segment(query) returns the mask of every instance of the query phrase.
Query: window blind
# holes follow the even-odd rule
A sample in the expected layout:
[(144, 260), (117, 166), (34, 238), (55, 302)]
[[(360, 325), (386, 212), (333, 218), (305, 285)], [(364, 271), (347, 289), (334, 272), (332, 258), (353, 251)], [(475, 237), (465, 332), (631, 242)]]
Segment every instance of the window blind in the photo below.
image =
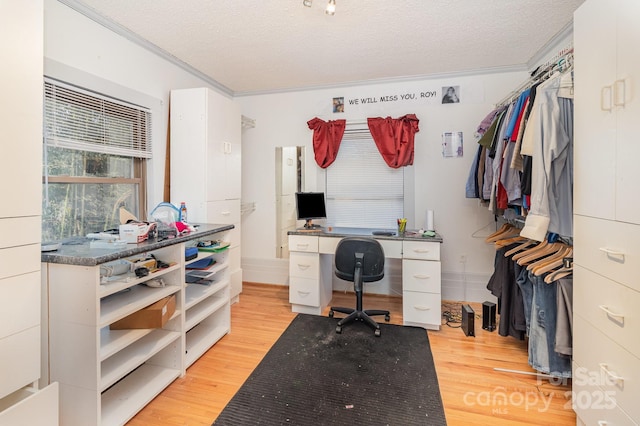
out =
[(356, 132), (352, 135), (346, 132), (340, 146), (338, 155), (334, 163), (326, 171), (327, 222), (338, 227), (358, 227), (394, 229), (397, 225), (397, 219), (404, 217), (404, 168), (394, 169), (388, 167), (382, 158), (371, 136), (368, 132)]
[(70, 149), (140, 158), (151, 158), (151, 115), (148, 109), (81, 89), (63, 84), (57, 81), (45, 80), (44, 85), (44, 140), (47, 145)]

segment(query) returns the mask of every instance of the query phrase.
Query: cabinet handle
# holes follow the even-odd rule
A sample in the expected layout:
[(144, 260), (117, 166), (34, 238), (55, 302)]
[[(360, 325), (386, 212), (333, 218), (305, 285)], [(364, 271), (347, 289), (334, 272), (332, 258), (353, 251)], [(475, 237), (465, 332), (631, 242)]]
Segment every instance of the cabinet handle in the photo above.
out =
[(603, 372), (614, 380), (620, 382), (624, 382), (624, 378), (613, 373), (609, 370), (607, 364), (601, 363), (599, 365)]
[(302, 291), (298, 290), (297, 292), (301, 295), (308, 295), (311, 293), (307, 291), (307, 292)]
[(605, 253), (609, 256), (619, 257), (622, 258), (623, 261), (625, 257), (625, 253), (620, 251), (613, 250), (605, 247), (600, 247), (599, 250)]
[(310, 266), (310, 264), (298, 264), (299, 269), (305, 270), (309, 268)]
[(427, 249), (414, 249), (414, 252), (417, 253), (428, 253), (431, 251)]
[(418, 310), (425, 311), (427, 311), (431, 309), (430, 307), (421, 305), (414, 305), (414, 308)]
[(622, 321), (624, 321), (624, 315), (615, 313), (610, 310), (605, 306), (603, 305), (599, 305), (599, 308), (603, 311), (608, 315), (615, 318), (619, 318)]
[(306, 244), (301, 244), (299, 243), (295, 246), (299, 249), (304, 249), (308, 248), (309, 244), (308, 243)]
[[(613, 111), (612, 110), (611, 93), (612, 93), (611, 86), (604, 86), (601, 90), (601, 110), (609, 112)], [(609, 100), (608, 101), (608, 108), (605, 104), (605, 99)], [(605, 93), (607, 93), (606, 97)]]
[(607, 421), (601, 420), (599, 421), (598, 422), (598, 426), (607, 426), (609, 423)]
[(222, 210), (221, 215), (227, 216), (230, 215), (231, 212), (229, 211), (223, 211)]
[(415, 274), (413, 276), (418, 279), (430, 279), (431, 277), (429, 275)]
[[(613, 103), (615, 106), (619, 106), (624, 107), (626, 103), (626, 87), (624, 79), (614, 81), (614, 90)], [(618, 100), (621, 99), (621, 101)]]

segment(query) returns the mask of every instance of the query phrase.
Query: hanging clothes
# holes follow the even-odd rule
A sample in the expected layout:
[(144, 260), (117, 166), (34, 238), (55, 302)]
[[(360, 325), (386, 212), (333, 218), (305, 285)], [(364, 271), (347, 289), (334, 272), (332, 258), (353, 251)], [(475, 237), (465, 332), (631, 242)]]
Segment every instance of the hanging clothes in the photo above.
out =
[[(572, 236), (572, 170), (573, 116), (573, 100), (560, 97), (560, 87), (565, 80), (560, 73), (539, 86), (531, 117), (524, 135), (521, 152), (532, 155), (532, 186), (530, 207), (522, 233), (524, 237), (540, 241), (544, 240), (549, 231), (566, 236)], [(568, 199), (559, 199), (560, 195)]]

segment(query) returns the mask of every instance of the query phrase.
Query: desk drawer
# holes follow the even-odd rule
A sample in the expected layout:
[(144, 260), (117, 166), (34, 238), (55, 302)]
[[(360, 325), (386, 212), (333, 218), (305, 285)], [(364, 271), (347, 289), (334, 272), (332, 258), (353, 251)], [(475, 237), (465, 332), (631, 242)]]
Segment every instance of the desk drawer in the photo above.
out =
[(297, 304), (311, 306), (320, 306), (319, 287), (318, 279), (291, 277), (289, 287), (289, 302), (292, 304)]
[(435, 242), (413, 241), (404, 240), (403, 243), (403, 259), (409, 259), (428, 260), (439, 261), (440, 259), (440, 243)]
[(640, 339), (638, 339), (638, 330), (640, 330), (640, 316), (638, 312), (640, 305), (640, 293), (588, 270), (576, 264), (574, 268), (574, 284), (581, 286), (577, 290), (574, 286), (574, 314), (581, 316), (611, 339), (627, 349), (640, 359)]
[(575, 263), (634, 289), (640, 292), (640, 281), (637, 276), (637, 266), (640, 262), (640, 226), (617, 222), (580, 216), (576, 215), (574, 221), (574, 237), (576, 241), (580, 240), (581, 244), (574, 246), (574, 257)]
[(317, 253), (319, 245), (317, 236), (309, 236), (293, 235), (289, 235), (289, 250), (293, 252), (293, 251), (304, 252), (312, 252)]
[(408, 323), (428, 324), (440, 326), (441, 322), (441, 299), (440, 294), (415, 292), (411, 291), (403, 291), (403, 322)]
[(405, 259), (402, 262), (402, 282), (403, 290), (427, 293), (441, 293), (441, 263), (432, 261)]
[(588, 382), (589, 378), (600, 388), (613, 396), (618, 406), (632, 418), (640, 419), (640, 406), (637, 402), (637, 398), (640, 393), (640, 359), (636, 358), (623, 348), (595, 328), (579, 315), (574, 315), (574, 339), (573, 358), (575, 363), (585, 368), (573, 378), (574, 383)]
[(295, 252), (291, 251), (289, 259), (289, 277), (296, 277), (313, 279), (317, 281), (319, 278), (319, 255), (316, 253), (311, 253)]

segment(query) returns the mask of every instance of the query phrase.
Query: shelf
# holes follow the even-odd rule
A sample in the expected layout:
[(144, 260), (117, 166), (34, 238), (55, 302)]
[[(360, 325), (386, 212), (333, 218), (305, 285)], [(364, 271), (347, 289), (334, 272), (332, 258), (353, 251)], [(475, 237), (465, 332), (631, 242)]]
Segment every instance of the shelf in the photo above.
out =
[(136, 277), (135, 273), (129, 273), (125, 275), (120, 279), (100, 284), (100, 290), (99, 297), (103, 298), (144, 282), (152, 278), (158, 278), (170, 272), (181, 269), (179, 264), (176, 264), (169, 267), (170, 268), (159, 269), (151, 273), (147, 276), (140, 278)]
[(144, 364), (104, 393), (101, 398), (102, 407), (101, 426), (123, 425), (165, 388), (173, 381), (180, 376), (180, 370)]
[(186, 311), (185, 322), (185, 329), (189, 330), (209, 316), (226, 305), (229, 305), (228, 289), (224, 297), (216, 297), (217, 295), (210, 296), (211, 301), (207, 303), (208, 299), (206, 299)]
[(127, 374), (172, 343), (180, 338), (180, 332), (161, 329), (154, 329), (150, 333), (103, 361), (101, 365), (101, 391), (105, 390)]
[(207, 327), (203, 324), (192, 329), (186, 334), (186, 366), (189, 367), (230, 330), (229, 324), (225, 323), (224, 325), (219, 325), (215, 327)]
[(208, 297), (224, 289), (229, 285), (230, 281), (227, 277), (219, 281), (217, 280), (212, 281), (210, 285), (202, 284), (189, 284), (185, 290), (185, 310), (189, 309)]
[(200, 260), (202, 260), (206, 258), (212, 257), (215, 253), (209, 253), (198, 251), (198, 253), (197, 257), (194, 258), (187, 261), (185, 261), (185, 266), (187, 266)]
[(100, 331), (100, 356), (99, 360), (103, 361), (109, 357), (147, 335), (153, 331), (153, 329), (141, 329), (119, 330), (110, 330), (108, 326), (102, 328)]
[(106, 326), (163, 298), (180, 291), (180, 287), (176, 286), (168, 285), (166, 287), (154, 288), (141, 285), (133, 286), (129, 291), (118, 294), (114, 294), (107, 298), (100, 299), (100, 328)]

